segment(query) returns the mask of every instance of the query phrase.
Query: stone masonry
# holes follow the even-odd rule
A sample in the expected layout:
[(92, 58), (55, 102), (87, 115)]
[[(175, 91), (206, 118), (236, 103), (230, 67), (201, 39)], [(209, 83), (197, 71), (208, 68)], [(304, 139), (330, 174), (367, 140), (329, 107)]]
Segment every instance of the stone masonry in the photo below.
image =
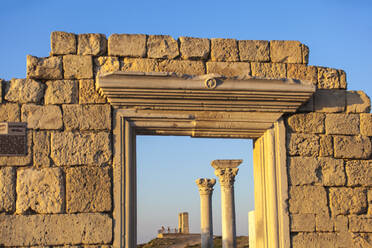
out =
[(212, 39), (181, 37), (177, 40), (167, 35), (150, 35), (112, 34), (107, 40), (104, 34), (77, 34), (54, 31), (51, 35), (51, 51), (49, 57), (27, 56), (27, 75), (25, 79), (0, 80), (0, 122), (27, 122), (27, 155), (19, 157), (0, 156), (0, 246), (27, 247), (87, 246), (92, 247), (113, 246), (113, 168), (112, 155), (113, 137), (112, 128), (113, 110), (109, 102), (98, 93), (95, 86), (96, 77), (104, 73), (117, 71), (168, 72), (196, 75), (215, 73), (228, 77), (277, 79), (288, 78), (305, 81), (316, 86), (317, 90), (310, 101), (296, 113), (286, 115), (288, 180), (291, 247), (372, 247), (372, 119), (369, 97), (361, 91), (347, 91), (346, 73), (342, 70), (308, 65), (309, 48), (298, 41), (253, 41), (229, 39)]

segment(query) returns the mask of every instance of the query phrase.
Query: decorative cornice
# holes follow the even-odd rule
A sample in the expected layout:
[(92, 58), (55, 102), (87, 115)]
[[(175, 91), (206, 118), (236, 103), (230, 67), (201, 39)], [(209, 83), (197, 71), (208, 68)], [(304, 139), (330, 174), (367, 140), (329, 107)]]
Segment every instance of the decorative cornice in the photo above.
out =
[(216, 181), (215, 179), (204, 178), (200, 178), (195, 181), (198, 187), (199, 191), (201, 195), (208, 195), (212, 193), (213, 191), (213, 186), (215, 185)]

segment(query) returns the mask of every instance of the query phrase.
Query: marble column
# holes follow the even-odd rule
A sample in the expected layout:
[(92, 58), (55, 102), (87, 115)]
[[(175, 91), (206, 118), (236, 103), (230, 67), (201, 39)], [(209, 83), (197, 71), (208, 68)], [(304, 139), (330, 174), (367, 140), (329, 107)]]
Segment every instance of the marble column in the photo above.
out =
[(211, 198), (212, 200), (213, 187), (217, 181), (214, 179), (201, 178), (196, 180), (196, 183), (199, 189), (200, 197), (200, 209), (201, 231), (201, 248), (213, 248), (213, 232), (212, 209), (212, 203)]
[(234, 185), (235, 177), (238, 172), (238, 167), (242, 162), (242, 160), (214, 160), (211, 164), (215, 170), (215, 174), (219, 179), (221, 187), (221, 201), (222, 223), (222, 248), (236, 248), (236, 231), (235, 214), (234, 191)]

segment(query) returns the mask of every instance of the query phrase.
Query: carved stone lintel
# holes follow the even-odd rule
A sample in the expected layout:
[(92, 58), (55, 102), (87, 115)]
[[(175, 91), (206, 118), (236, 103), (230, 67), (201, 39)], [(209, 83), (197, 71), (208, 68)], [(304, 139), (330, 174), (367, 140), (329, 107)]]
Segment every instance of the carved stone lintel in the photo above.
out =
[(235, 177), (237, 174), (239, 169), (237, 168), (216, 168), (215, 170), (215, 174), (219, 179), (221, 186), (226, 187), (233, 187), (235, 181)]
[(195, 181), (199, 189), (200, 194), (211, 194), (213, 191), (213, 186), (215, 185), (216, 181), (215, 179), (204, 178), (200, 178)]

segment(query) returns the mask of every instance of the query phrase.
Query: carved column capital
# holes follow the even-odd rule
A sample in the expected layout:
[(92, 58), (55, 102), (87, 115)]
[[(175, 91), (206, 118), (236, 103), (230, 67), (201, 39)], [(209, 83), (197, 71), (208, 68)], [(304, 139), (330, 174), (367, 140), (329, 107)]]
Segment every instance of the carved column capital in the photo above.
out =
[(213, 186), (215, 185), (216, 181), (215, 179), (204, 178), (200, 178), (195, 181), (198, 187), (200, 194), (211, 194), (213, 191)]
[(237, 174), (239, 169), (237, 168), (216, 168), (215, 170), (215, 174), (219, 179), (221, 186), (228, 187), (233, 187), (235, 181), (235, 177)]

